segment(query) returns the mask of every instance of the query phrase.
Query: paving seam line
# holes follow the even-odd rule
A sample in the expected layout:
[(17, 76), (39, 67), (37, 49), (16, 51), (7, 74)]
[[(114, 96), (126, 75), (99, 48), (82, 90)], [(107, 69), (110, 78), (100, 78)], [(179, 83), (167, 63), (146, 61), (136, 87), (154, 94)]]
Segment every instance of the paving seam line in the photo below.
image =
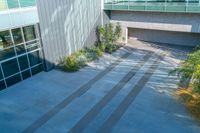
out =
[(77, 122), (75, 126), (70, 129), (69, 133), (79, 133), (83, 131), (86, 127), (98, 114), (107, 104), (108, 102), (112, 100), (115, 95), (126, 85), (139, 70), (150, 58), (153, 55), (151, 54), (147, 54), (142, 58), (144, 59), (140, 60), (138, 64), (132, 67), (132, 69), (116, 84), (101, 100), (88, 112)]
[(124, 99), (118, 106), (115, 110), (110, 116), (103, 124), (99, 129), (97, 132), (98, 133), (108, 133), (112, 132), (112, 130), (124, 114), (128, 108), (134, 101), (137, 96), (142, 90), (146, 84), (152, 76), (158, 67), (160, 63), (163, 59), (165, 55), (160, 55), (162, 56), (158, 56), (158, 58), (153, 64), (146, 72), (143, 76), (138, 82), (137, 85), (133, 86), (132, 90), (129, 93)]
[(108, 67), (104, 70), (98, 74), (93, 78), (78, 89), (70, 95), (67, 97), (61, 102), (51, 109), (46, 113), (43, 115), (22, 131), (22, 133), (32, 133), (34, 132), (43, 125), (54, 116), (59, 112), (66, 107), (74, 100), (78, 97), (79, 97), (89, 90), (93, 84), (94, 84), (99, 80), (102, 78), (111, 71), (125, 59), (129, 57), (133, 51), (129, 51), (123, 55), (114, 62)]

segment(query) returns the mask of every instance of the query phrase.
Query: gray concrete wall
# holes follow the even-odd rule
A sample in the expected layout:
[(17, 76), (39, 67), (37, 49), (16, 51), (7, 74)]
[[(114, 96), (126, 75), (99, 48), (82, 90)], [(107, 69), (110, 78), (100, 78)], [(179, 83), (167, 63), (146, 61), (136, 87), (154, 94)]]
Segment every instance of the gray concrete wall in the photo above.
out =
[(123, 35), (126, 39), (127, 41), (128, 33), (128, 29), (135, 29), (131, 34), (132, 37), (136, 36), (140, 39), (142, 40), (159, 42), (164, 43), (169, 43), (173, 44), (186, 45), (193, 46), (197, 44), (200, 44), (200, 14), (182, 13), (170, 13), (148, 12), (140, 12), (118, 11), (112, 11), (111, 14), (111, 22), (116, 23), (116, 22), (120, 22), (123, 28)]
[(67, 55), (69, 55), (75, 51), (87, 45), (92, 45), (96, 39), (96, 29), (97, 25), (100, 25), (105, 21), (101, 19), (105, 17), (102, 10), (102, 0), (37, 0), (37, 5), (39, 17), (41, 34), (45, 59), (47, 63), (47, 70), (53, 69), (54, 64), (58, 62), (60, 58), (62, 58)]
[(122, 22), (123, 26), (133, 28), (151, 29), (155, 30), (174, 31), (183, 32), (200, 33), (200, 14), (196, 13), (197, 14), (187, 13), (173, 13), (145, 12), (138, 12), (120, 11), (112, 11), (111, 14), (111, 19), (113, 22), (117, 21)]
[(129, 28), (128, 31), (129, 40), (130, 39), (135, 39), (145, 41), (155, 42), (162, 43), (173, 44), (187, 46), (191, 46), (193, 47), (200, 43), (200, 34), (194, 33), (190, 33), (176, 32), (162, 31), (156, 30), (138, 29), (133, 29)]

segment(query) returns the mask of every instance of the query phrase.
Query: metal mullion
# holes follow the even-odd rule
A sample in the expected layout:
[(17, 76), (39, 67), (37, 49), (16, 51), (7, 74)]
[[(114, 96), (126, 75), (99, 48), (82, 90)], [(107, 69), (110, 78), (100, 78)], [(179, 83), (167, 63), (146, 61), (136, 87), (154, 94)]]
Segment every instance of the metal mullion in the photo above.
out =
[[(16, 57), (19, 71), (21, 79), (22, 80), (23, 80), (21, 72), (21, 68), (19, 62), (18, 56), (16, 55), (18, 55), (16, 50), (16, 46), (14, 46), (15, 56), (16, 54), (15, 58)], [(10, 29), (11, 38), (14, 43), (14, 40), (13, 35), (11, 30)]]
[[(40, 65), (42, 65), (42, 63), (38, 63), (40, 64), (37, 64), (24, 70), (20, 72), (18, 72), (7, 77), (3, 79), (4, 80), (6, 80), (12, 77), (22, 73), (23, 72), (28, 71), (26, 70), (30, 70), (31, 73), (31, 69)], [(32, 76), (31, 75), (31, 77), (32, 77)], [(1, 81), (2, 81), (2, 80), (1, 80)]]
[(14, 43), (12, 46), (4, 48), (3, 49), (2, 51), (5, 50), (9, 49), (14, 47)]
[[(5, 78), (6, 81), (8, 79), (19, 74), (21, 75), (21, 72), (17, 72), (17, 73), (11, 75)], [(21, 76), (20, 75), (20, 77), (21, 77)]]
[(5, 75), (2, 67), (2, 62), (0, 65), (0, 68), (2, 72), (3, 78), (6, 88), (8, 87), (6, 81)]
[(40, 50), (41, 48), (40, 52), (41, 50), (41, 56), (43, 67), (43, 71), (45, 69), (44, 65), (45, 61), (44, 58), (45, 60), (43, 49), (42, 43), (42, 39), (40, 35), (40, 29), (39, 24), (37, 24), (37, 28), (39, 39)]
[[(14, 45), (14, 41), (11, 29), (13, 29), (11, 28), (9, 30), (11, 37), (11, 41), (12, 39), (13, 45)], [(13, 24), (10, 14), (10, 11), (8, 12), (11, 24), (11, 27), (14, 25)], [(18, 66), (19, 68), (19, 72), (20, 70), (19, 61), (17, 57), (16, 57)], [(14, 46), (15, 56), (17, 55), (16, 49), (15, 46)], [(7, 9), (8, 8), (8, 4), (6, 0)], [(22, 75), (20, 73), (21, 81), (22, 79)], [(5, 75), (4, 74), (4, 76), (5, 76)]]
[(36, 39), (28, 41), (24, 41), (27, 43), (30, 43), (35, 41), (39, 41), (39, 38), (36, 38)]
[(20, 9), (21, 9), (21, 4), (19, 0), (18, 0), (18, 4)]
[[(29, 54), (27, 50), (26, 45), (27, 42), (25, 40), (24, 31), (23, 30), (23, 26), (22, 29), (22, 34), (25, 47), (26, 54), (28, 62), (29, 70), (30, 68), (31, 67), (29, 58), (28, 54)], [(31, 78), (32, 76), (32, 71), (30, 70)]]
[(3, 63), (13, 59), (17, 57), (20, 57), (33, 52), (41, 50), (41, 48), (37, 48), (39, 49), (36, 49), (32, 51), (27, 52), (23, 54), (17, 55), (13, 57), (6, 59), (2, 61), (0, 61), (0, 63)]

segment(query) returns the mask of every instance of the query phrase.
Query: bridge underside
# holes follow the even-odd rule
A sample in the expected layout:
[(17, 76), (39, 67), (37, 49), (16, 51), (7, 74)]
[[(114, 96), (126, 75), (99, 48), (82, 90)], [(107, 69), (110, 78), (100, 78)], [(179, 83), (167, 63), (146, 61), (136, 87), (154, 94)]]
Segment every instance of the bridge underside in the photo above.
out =
[(191, 46), (193, 47), (199, 44), (200, 44), (200, 14), (188, 13), (172, 13), (154, 12), (150, 12), (128, 11), (110, 11), (110, 19), (112, 23), (120, 22), (123, 28), (123, 37), (127, 39), (135, 39), (154, 42), (165, 43), (174, 44), (178, 45)]

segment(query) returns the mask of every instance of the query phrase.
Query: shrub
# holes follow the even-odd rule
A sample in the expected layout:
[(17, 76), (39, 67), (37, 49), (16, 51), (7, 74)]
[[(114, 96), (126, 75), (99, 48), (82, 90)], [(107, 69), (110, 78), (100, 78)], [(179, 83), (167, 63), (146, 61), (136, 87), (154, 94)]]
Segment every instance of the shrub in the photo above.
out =
[(118, 40), (121, 37), (122, 31), (121, 25), (118, 22), (114, 27), (112, 23), (108, 23), (110, 24), (106, 24), (105, 26), (101, 26), (97, 28), (98, 37), (99, 43), (100, 46), (99, 46), (102, 51), (107, 51), (105, 52), (111, 53), (115, 51), (120, 47), (114, 44), (114, 42)]
[(108, 53), (112, 53), (116, 51), (119, 47), (118, 45), (112, 44), (107, 44), (106, 46), (106, 50), (104, 50)]
[(99, 57), (103, 55), (103, 53), (99, 47), (96, 47), (95, 51), (97, 56)]
[(196, 93), (195, 94), (191, 88), (186, 89), (188, 90), (184, 89), (178, 89), (176, 92), (176, 93), (178, 96), (178, 97), (189, 110), (199, 121), (200, 123), (200, 95)]
[(90, 48), (86, 48), (85, 51), (87, 52), (85, 52), (87, 60), (88, 60), (88, 62), (92, 61), (96, 59), (97, 59), (98, 56), (96, 54), (96, 47), (92, 47)]
[(180, 79), (180, 84), (182, 84), (188, 81), (188, 83), (191, 82), (193, 87), (193, 91), (200, 94), (200, 50), (198, 50), (193, 53), (189, 54), (186, 60), (181, 64), (179, 68), (177, 68), (174, 70), (170, 72), (170, 74), (177, 75), (178, 75), (181, 80)]
[(78, 71), (80, 67), (79, 68), (79, 63), (77, 61), (75, 56), (73, 55), (70, 56), (65, 58), (63, 62), (63, 67), (64, 71), (72, 72), (77, 71)]
[(117, 23), (116, 28), (115, 26), (114, 37), (114, 41), (118, 41), (116, 40), (119, 39), (121, 37), (122, 33), (122, 29), (120, 23)]
[(106, 46), (106, 44), (102, 43), (100, 44), (98, 45), (100, 46), (98, 46), (101, 51), (104, 52), (105, 52)]

